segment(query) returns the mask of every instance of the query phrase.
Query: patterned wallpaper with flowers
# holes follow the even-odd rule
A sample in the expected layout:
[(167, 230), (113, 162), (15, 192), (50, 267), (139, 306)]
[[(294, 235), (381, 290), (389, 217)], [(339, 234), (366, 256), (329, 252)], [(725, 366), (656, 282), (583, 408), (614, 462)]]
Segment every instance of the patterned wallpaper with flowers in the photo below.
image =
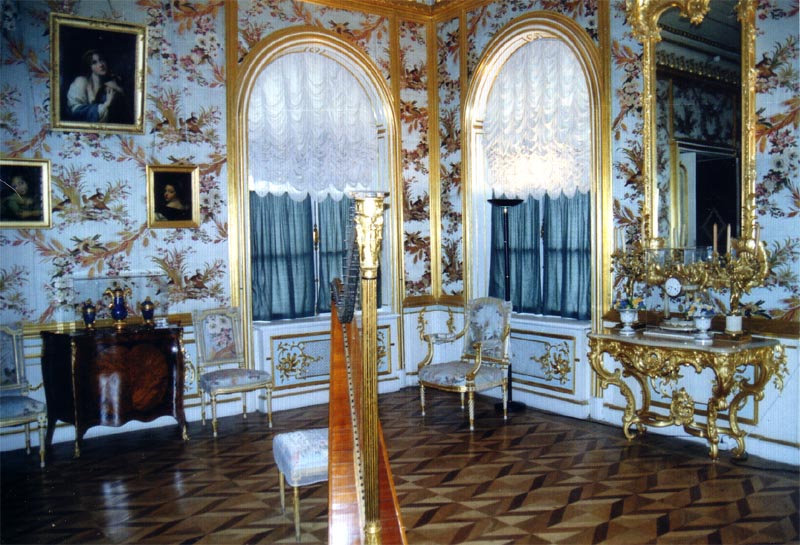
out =
[[(226, 87), (224, 29), (226, 3), (221, 0), (164, 2), (156, 0), (95, 1), (2, 0), (2, 31), (0, 53), (0, 152), (5, 156), (52, 160), (53, 226), (47, 230), (0, 229), (0, 322), (24, 319), (40, 323), (58, 317), (59, 303), (69, 298), (63, 287), (64, 278), (111, 275), (127, 272), (160, 272), (169, 276), (171, 311), (181, 312), (225, 302), (230, 298), (227, 219)], [(340, 34), (364, 49), (389, 80), (392, 55), (399, 57), (403, 166), (406, 297), (432, 293), (429, 211), (428, 86), (427, 48), (436, 46), (440, 143), (442, 284), (445, 295), (463, 291), (460, 161), (460, 18), (442, 22), (435, 29), (437, 44), (426, 43), (426, 24), (388, 16), (386, 10), (377, 8), (375, 14), (329, 7), (299, 0), (240, 0), (236, 17), (239, 22), (238, 58), (242, 60), (255, 43), (277, 30), (294, 25), (315, 25)], [(743, 298), (748, 305), (775, 318), (800, 320), (800, 239), (797, 234), (800, 193), (798, 186), (798, 9), (796, 0), (760, 0), (758, 12), (758, 110), (757, 203), (762, 235), (773, 255), (773, 272), (768, 285)], [(144, 135), (50, 131), (48, 18), (51, 9), (88, 17), (146, 25), (148, 31), (146, 117)], [(615, 224), (637, 227), (641, 193), (640, 47), (625, 24), (624, 0), (611, 0), (611, 101), (612, 169)], [(146, 216), (145, 165), (181, 162), (199, 165), (202, 208), (200, 229), (148, 229)], [(467, 74), (471, 74), (491, 37), (516, 16), (534, 10), (551, 10), (571, 16), (597, 40), (599, 0), (496, 0), (466, 12)], [(397, 27), (400, 52), (392, 50), (391, 32)]]
[[(43, 158), (51, 160), (53, 214), (51, 229), (0, 230), (0, 321), (24, 320), (38, 322), (75, 319), (75, 311), (62, 305), (72, 299), (67, 279), (155, 272), (168, 276), (170, 311), (180, 312), (229, 301), (226, 182), (224, 32), (224, 2), (220, 0), (194, 4), (148, 0), (100, 2), (80, 1), (60, 2), (3, 0), (0, 93), (1, 150), (4, 157)], [(108, 134), (50, 131), (50, 68), (49, 15), (56, 6), (60, 13), (147, 26), (145, 134)], [(175, 163), (199, 165), (202, 226), (198, 229), (147, 229), (146, 165)]]

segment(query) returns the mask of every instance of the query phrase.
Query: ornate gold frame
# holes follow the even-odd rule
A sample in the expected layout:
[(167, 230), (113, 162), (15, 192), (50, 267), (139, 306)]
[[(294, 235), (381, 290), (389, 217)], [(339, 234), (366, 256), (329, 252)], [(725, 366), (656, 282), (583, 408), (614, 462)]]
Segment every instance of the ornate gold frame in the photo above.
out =
[[(51, 58), (50, 90), (51, 98), (51, 129), (58, 130), (106, 133), (144, 134), (147, 41), (147, 29), (145, 25), (81, 17), (52, 12), (50, 16)], [(103, 54), (110, 56), (126, 46), (130, 48), (125, 55), (133, 58), (133, 66), (111, 67), (122, 71), (121, 75), (128, 74), (128, 79), (122, 79), (122, 86), (131, 91), (130, 100), (132, 119), (131, 123), (91, 121), (70, 118), (62, 108), (62, 101), (66, 100), (68, 79), (74, 78), (80, 73), (73, 73), (78, 64), (79, 55), (96, 46), (98, 36), (104, 37), (106, 43)]]
[[(627, 13), (633, 34), (643, 45), (642, 62), (643, 86), (642, 97), (643, 119), (643, 165), (642, 172), (644, 192), (642, 211), (642, 244), (648, 248), (655, 249), (663, 247), (665, 239), (658, 234), (658, 218), (653, 214), (658, 197), (656, 187), (657, 153), (656, 146), (656, 70), (655, 46), (661, 39), (658, 20), (666, 9), (678, 8), (682, 16), (689, 18), (694, 24), (699, 24), (708, 11), (710, 0), (627, 0)], [(741, 223), (740, 246), (756, 248), (755, 186), (756, 175), (755, 162), (755, 76), (755, 0), (740, 0), (737, 6), (738, 17), (741, 24), (742, 79), (741, 83), (742, 125)]]
[[(147, 223), (149, 228), (198, 228), (200, 224), (200, 210), (199, 167), (195, 165), (172, 164), (174, 165), (146, 165), (147, 191)], [(157, 189), (157, 185), (162, 187), (170, 183), (176, 185), (180, 178), (187, 178), (190, 183), (188, 188), (183, 186), (182, 196), (183, 200), (189, 199), (190, 219), (177, 219), (173, 220), (167, 219), (158, 214), (159, 191)]]

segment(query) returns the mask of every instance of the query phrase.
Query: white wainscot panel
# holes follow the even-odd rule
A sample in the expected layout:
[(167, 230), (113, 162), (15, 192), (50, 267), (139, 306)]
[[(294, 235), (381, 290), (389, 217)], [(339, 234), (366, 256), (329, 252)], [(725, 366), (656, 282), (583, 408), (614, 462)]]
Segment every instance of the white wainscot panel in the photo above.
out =
[(512, 319), (510, 339), (512, 370), (513, 400), (521, 402), (528, 406), (575, 418), (585, 418), (589, 415), (590, 401), (590, 387), (592, 374), (587, 357), (587, 334), (591, 328), (588, 322), (548, 317), (535, 317), (516, 314)]
[[(274, 376), (275, 386), (273, 394), (273, 411), (277, 412), (295, 408), (327, 403), (329, 398), (330, 362), (330, 317), (317, 319), (297, 320), (275, 322), (254, 322), (253, 327), (253, 348), (256, 368), (269, 371)], [(377, 336), (379, 393), (397, 391), (403, 384), (403, 373), (398, 348), (398, 315), (379, 312)], [(261, 399), (261, 411), (265, 410), (265, 400)]]

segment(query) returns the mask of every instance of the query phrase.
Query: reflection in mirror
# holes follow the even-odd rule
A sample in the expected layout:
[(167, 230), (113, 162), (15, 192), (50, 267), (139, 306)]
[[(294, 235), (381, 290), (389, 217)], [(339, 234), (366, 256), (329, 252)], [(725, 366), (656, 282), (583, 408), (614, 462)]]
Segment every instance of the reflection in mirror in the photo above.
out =
[(680, 15), (678, 9), (668, 9), (658, 20), (662, 38), (655, 48), (656, 72), (656, 123), (658, 232), (670, 247), (711, 246), (715, 224), (719, 233), (726, 233), (729, 225), (733, 236), (740, 235), (741, 183), (741, 45), (740, 26), (736, 10), (737, 0), (713, 0), (701, 24), (696, 25)]

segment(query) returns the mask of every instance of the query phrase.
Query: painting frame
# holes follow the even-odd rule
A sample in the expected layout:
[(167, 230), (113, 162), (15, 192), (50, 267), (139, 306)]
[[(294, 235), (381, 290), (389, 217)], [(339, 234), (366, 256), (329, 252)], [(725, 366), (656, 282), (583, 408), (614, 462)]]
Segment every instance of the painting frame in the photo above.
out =
[(147, 29), (145, 25), (109, 21), (55, 13), (50, 14), (51, 65), (50, 81), (51, 97), (51, 128), (55, 130), (107, 133), (128, 133), (143, 134), (145, 125), (146, 53)]
[[(150, 165), (146, 166), (147, 188), (147, 223), (149, 228), (197, 228), (200, 224), (200, 208), (199, 169), (198, 165), (174, 164), (172, 165)], [(172, 185), (172, 190), (168, 190), (168, 185)]]
[[(0, 215), (0, 229), (49, 229), (52, 224), (51, 189), (51, 165), (49, 160), (42, 159), (8, 158), (2, 157), (0, 161)], [(21, 176), (26, 183), (26, 190), (21, 196), (14, 179)], [(32, 215), (38, 208), (26, 209), (36, 204), (39, 204), (38, 214)]]

